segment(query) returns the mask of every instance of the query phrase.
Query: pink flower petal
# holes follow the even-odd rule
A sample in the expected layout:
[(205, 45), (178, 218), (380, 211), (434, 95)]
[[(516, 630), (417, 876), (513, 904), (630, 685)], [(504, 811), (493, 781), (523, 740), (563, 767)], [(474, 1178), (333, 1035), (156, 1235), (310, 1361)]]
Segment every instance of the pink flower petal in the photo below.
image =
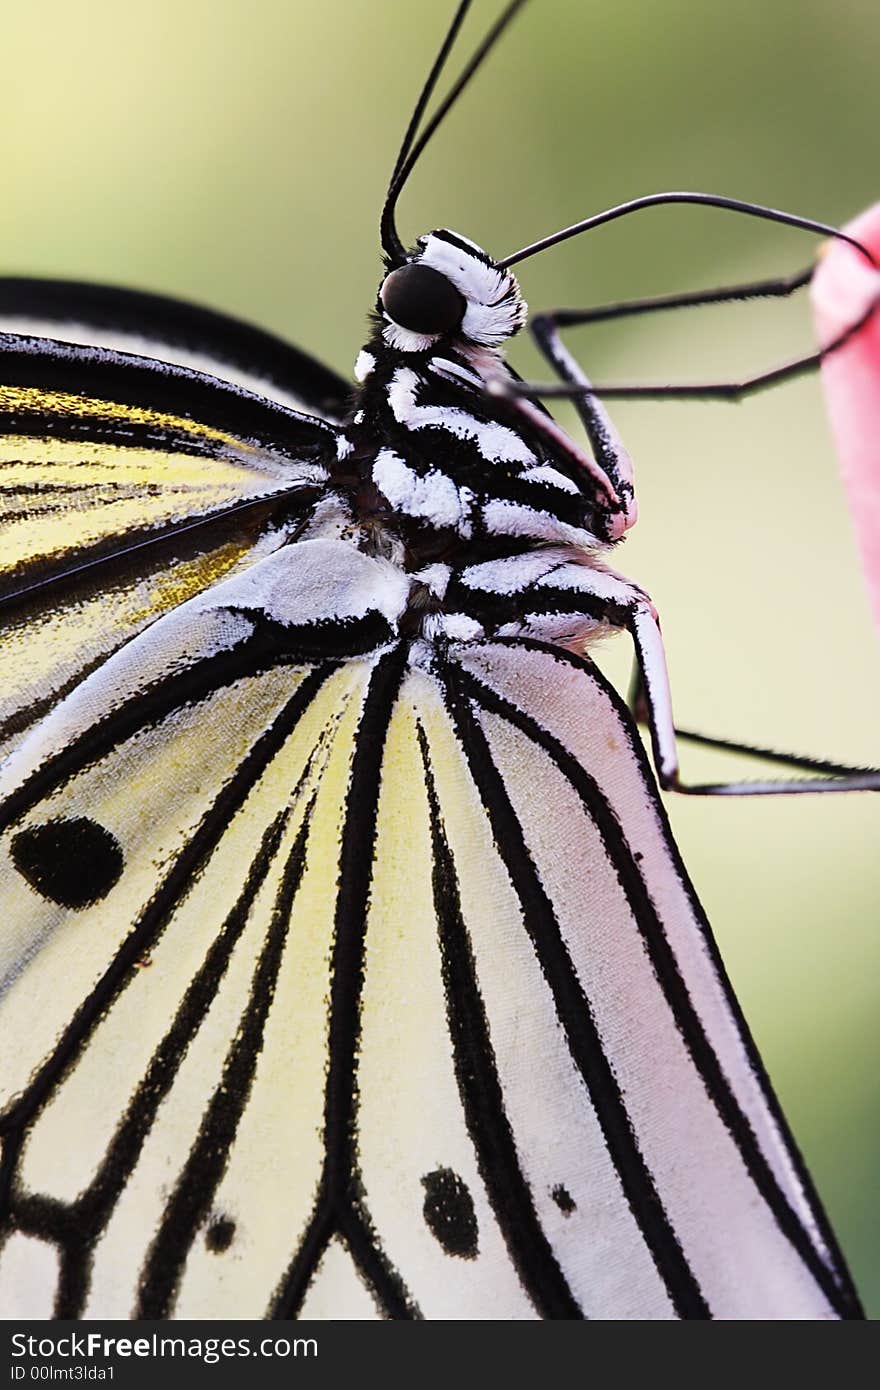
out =
[[(880, 311), (853, 338), (823, 362), (821, 371), (831, 425), (876, 620), (880, 628)], [(880, 275), (857, 250), (839, 240), (828, 242), (812, 282), (811, 294), (819, 344), (826, 345), (860, 319), (880, 295)], [(845, 232), (863, 242), (880, 263), (880, 202), (845, 227)]]

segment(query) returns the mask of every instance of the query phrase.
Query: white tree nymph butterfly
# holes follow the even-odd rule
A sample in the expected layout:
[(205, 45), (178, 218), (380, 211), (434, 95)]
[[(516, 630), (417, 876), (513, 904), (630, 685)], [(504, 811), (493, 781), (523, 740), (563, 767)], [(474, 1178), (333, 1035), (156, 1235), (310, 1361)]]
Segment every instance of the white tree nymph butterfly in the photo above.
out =
[[(598, 394), (560, 338), (562, 328), (612, 311), (534, 316), (530, 325), (558, 382), (525, 384), (505, 363), (504, 346), (529, 320), (514, 266), (570, 235), (661, 202), (699, 203), (850, 240), (825, 224), (716, 195), (676, 193), (634, 200), (499, 259), (451, 229), (434, 229), (404, 248), (394, 220), (400, 193), (429, 140), (523, 2), (509, 4), (430, 117), (427, 110), (470, 3), (462, 0), (409, 121), (380, 220), (385, 266), (354, 386), (286, 342), (221, 314), (138, 292), (47, 280), (0, 280), (0, 672), (0, 864), (4, 893), (0, 1006), (0, 1312), (4, 1317), (131, 1318), (837, 1319), (862, 1316), (849, 1274), (757, 1055), (669, 826), (632, 712), (587, 655), (591, 642), (624, 629), (637, 655), (633, 713), (649, 727), (659, 784), (708, 795), (880, 789), (880, 772), (765, 752), (797, 773), (784, 780), (682, 787), (661, 632), (651, 597), (609, 563), (637, 515), (632, 465)], [(540, 402), (555, 395), (574, 399), (589, 442), (566, 435)], [(730, 394), (743, 386), (603, 387), (600, 395)], [(794, 291), (807, 275), (713, 292), (716, 299)], [(814, 355), (767, 379), (814, 366)]]

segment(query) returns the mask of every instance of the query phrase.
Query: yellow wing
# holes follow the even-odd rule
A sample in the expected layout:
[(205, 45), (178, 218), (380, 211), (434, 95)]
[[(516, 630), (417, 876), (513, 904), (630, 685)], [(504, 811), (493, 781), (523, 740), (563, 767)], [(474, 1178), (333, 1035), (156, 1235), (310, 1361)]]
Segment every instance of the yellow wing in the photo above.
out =
[(333, 426), (187, 368), (99, 348), (87, 348), (44, 339), (5, 335), (0, 336), (0, 615), (4, 636), (0, 654), (0, 752), (7, 751), (30, 725), (112, 651), (162, 613), (287, 540), (322, 489), (326, 476), (325, 460), (336, 450)]

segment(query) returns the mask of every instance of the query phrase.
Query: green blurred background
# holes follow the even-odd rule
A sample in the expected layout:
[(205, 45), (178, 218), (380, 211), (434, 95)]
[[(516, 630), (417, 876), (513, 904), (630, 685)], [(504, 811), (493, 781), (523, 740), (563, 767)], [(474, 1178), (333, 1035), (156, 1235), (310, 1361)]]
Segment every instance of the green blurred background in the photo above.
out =
[[(348, 373), (379, 276), (377, 217), (386, 179), (407, 116), (453, 0), (155, 0), (133, 5), (45, 0), (37, 6), (3, 5), (2, 271), (99, 279), (180, 294), (247, 317), (285, 334)], [(664, 188), (698, 188), (759, 200), (831, 222), (844, 220), (880, 196), (876, 100), (880, 13), (875, 0), (737, 0), (533, 0), (413, 177), (399, 211), (405, 240), (438, 224), (457, 228), (499, 255), (621, 199)], [(616, 562), (652, 592), (663, 616), (679, 722), (687, 727), (853, 762), (879, 762), (880, 652), (857, 569), (816, 380), (805, 380), (744, 404), (621, 404), (614, 413), (637, 465), (642, 521)], [(760, 1046), (871, 1313), (880, 1311), (877, 1042), (880, 801), (859, 794), (778, 801), (673, 800), (669, 814)], [(703, 210), (658, 210), (602, 230), (523, 265), (523, 289), (535, 308), (731, 282), (806, 265), (815, 245), (806, 235)], [(809, 343), (809, 316), (802, 302), (713, 309), (570, 335), (595, 380), (701, 378), (774, 362)], [(729, 775), (734, 765), (685, 753), (687, 775)], [(473, 39), (499, 10), (496, 0), (478, 0), (466, 31)], [(602, 660), (622, 680), (629, 664), (622, 642)], [(534, 374), (538, 363), (525, 343), (513, 355), (521, 370)]]

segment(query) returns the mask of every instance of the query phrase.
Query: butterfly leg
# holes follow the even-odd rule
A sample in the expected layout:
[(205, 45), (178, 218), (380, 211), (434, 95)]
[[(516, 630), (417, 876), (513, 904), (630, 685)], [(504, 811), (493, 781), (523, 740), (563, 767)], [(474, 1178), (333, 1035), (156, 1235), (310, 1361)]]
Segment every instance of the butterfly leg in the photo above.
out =
[[(634, 683), (629, 702), (637, 721), (648, 726), (659, 783), (664, 789), (697, 795), (757, 795), (880, 789), (880, 769), (849, 766), (676, 729), (666, 661), (657, 611), (648, 595), (629, 580), (604, 567), (555, 559), (548, 553), (545, 572), (536, 579), (532, 568), (521, 588), (514, 588), (504, 576), (507, 614), (487, 636), (516, 640), (526, 638), (566, 646), (580, 653), (591, 637), (610, 627), (627, 631), (633, 640), (636, 660)], [(677, 743), (680, 739), (798, 769), (811, 775), (798, 779), (691, 784), (680, 779)], [(466, 590), (456, 595), (464, 610), (469, 612), (477, 590), (493, 592), (498, 603), (499, 577), (494, 561), (469, 569)]]
[(552, 319), (558, 329), (661, 311), (730, 302), (740, 302), (756, 298), (777, 298), (789, 296), (807, 284), (812, 277), (815, 268), (813, 264), (788, 276), (776, 277), (709, 289), (646, 297), (589, 307), (585, 309), (565, 309), (539, 314), (537, 319)]
[[(711, 737), (677, 729), (674, 723), (665, 653), (656, 612), (647, 602), (636, 602), (631, 607), (626, 624), (635, 645), (636, 664), (630, 702), (637, 721), (646, 723), (650, 732), (658, 778), (664, 789), (695, 795), (758, 795), (865, 790), (880, 790), (880, 769), (858, 768)], [(679, 739), (803, 770), (814, 775), (799, 779), (690, 784), (682, 782), (679, 773), (677, 743)]]
[[(691, 383), (621, 383), (597, 384), (589, 381), (561, 340), (560, 329), (664, 310), (761, 298), (788, 296), (808, 283), (814, 271), (811, 267), (789, 276), (702, 291), (619, 302), (580, 310), (557, 310), (535, 316), (530, 323), (538, 347), (560, 378), (560, 382), (545, 383), (521, 382), (513, 378), (493, 380), (489, 386), (494, 394), (511, 398), (538, 399), (566, 398), (574, 401), (595, 450), (599, 448), (594, 434), (601, 434), (590, 420), (590, 404), (599, 406), (598, 397), (636, 399), (713, 399), (737, 402), (759, 391), (810, 372), (860, 330), (880, 307), (880, 294), (873, 298), (862, 315), (821, 349), (736, 381)], [(608, 421), (603, 411), (596, 419)]]
[(592, 447), (592, 457), (572, 440), (547, 413), (533, 403), (542, 393), (504, 371), (485, 380), (489, 393), (504, 400), (556, 448), (561, 449), (599, 485), (597, 495), (603, 512), (598, 521), (598, 534), (609, 540), (618, 540), (637, 519), (632, 463), (614, 424), (577, 361), (563, 344), (552, 314), (533, 319), (531, 326), (537, 345), (566, 384), (565, 393), (571, 395)]
[(592, 386), (579, 364), (563, 343), (559, 330), (558, 315), (544, 314), (534, 317), (530, 325), (535, 341), (542, 353), (568, 388), (593, 449), (596, 461), (605, 472), (622, 502), (633, 498), (633, 468), (629, 456), (615, 427), (601, 401), (593, 392)]

